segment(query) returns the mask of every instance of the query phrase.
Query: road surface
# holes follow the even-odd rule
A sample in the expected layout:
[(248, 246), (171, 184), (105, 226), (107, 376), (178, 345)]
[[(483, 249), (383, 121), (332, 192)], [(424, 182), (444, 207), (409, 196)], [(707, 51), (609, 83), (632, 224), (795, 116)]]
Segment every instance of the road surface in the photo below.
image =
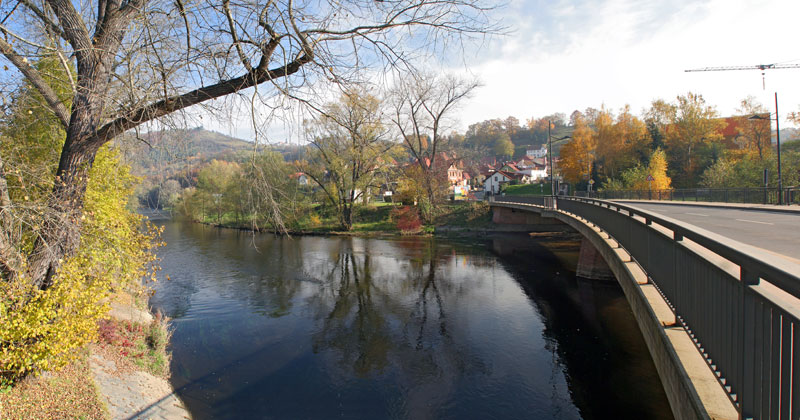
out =
[(663, 204), (635, 202), (625, 202), (625, 204), (662, 215), (691, 224), (738, 241), (798, 260), (800, 260), (800, 214), (773, 212), (758, 210), (735, 209), (720, 207), (703, 207), (688, 205)]

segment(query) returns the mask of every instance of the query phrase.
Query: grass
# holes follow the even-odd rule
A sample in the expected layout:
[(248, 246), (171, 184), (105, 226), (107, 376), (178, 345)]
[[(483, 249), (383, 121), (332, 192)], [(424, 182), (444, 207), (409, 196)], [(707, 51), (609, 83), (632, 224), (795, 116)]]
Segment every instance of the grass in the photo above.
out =
[[(435, 227), (444, 225), (479, 228), (488, 226), (491, 222), (488, 205), (482, 202), (465, 202), (448, 202), (441, 205), (435, 223), (423, 226), (421, 233), (433, 233)], [(392, 211), (401, 205), (376, 201), (367, 205), (356, 206), (353, 210), (353, 224), (350, 232), (357, 233), (400, 233), (391, 215)], [(339, 233), (344, 232), (340, 225), (334, 209), (330, 207), (317, 204), (298, 220), (288, 227), (290, 231), (312, 233)], [(227, 227), (249, 227), (248, 224), (236, 224), (229, 215), (222, 215), (220, 225)], [(215, 219), (210, 221), (207, 217), (206, 222), (215, 223)], [(529, 194), (529, 192), (522, 192), (519, 194)], [(549, 183), (544, 187), (549, 189)]]
[(440, 226), (451, 226), (477, 228), (488, 227), (491, 223), (491, 216), (488, 203), (484, 202), (462, 202), (447, 204), (442, 207), (440, 215), (437, 217), (435, 225)]
[(141, 369), (158, 377), (167, 378), (169, 374), (170, 355), (166, 348), (171, 334), (166, 319), (157, 315), (151, 324), (134, 323), (129, 321), (107, 320), (101, 320), (99, 324), (99, 346), (113, 354), (126, 359)]
[(108, 418), (107, 411), (100, 399), (92, 377), (88, 361), (88, 350), (84, 349), (78, 358), (60, 370), (47, 373), (37, 377), (31, 376), (23, 380), (12, 388), (6, 388), (0, 392), (0, 419), (8, 420), (21, 419), (103, 419)]

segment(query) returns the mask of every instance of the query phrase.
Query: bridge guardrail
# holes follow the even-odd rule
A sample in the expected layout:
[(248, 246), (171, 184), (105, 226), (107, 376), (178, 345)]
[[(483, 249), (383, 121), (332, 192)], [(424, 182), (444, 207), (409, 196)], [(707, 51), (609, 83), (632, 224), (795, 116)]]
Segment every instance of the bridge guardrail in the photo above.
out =
[(589, 192), (583, 191), (575, 192), (578, 197), (605, 199), (625, 199), (679, 201), (766, 204), (778, 204), (780, 194), (784, 204), (800, 204), (800, 192), (797, 187), (789, 187), (781, 189), (773, 188), (697, 188), (675, 189), (639, 190), (595, 191)]
[[(574, 214), (592, 222), (612, 236), (648, 274), (650, 279), (673, 309), (677, 318), (692, 338), (744, 418), (765, 419), (800, 419), (800, 308), (796, 301), (800, 296), (800, 265), (695, 226), (629, 206), (590, 198), (558, 197), (558, 210)], [(686, 238), (741, 268), (739, 276), (734, 276), (684, 244)], [(512, 197), (497, 197), (494, 201), (521, 204), (544, 205)], [(654, 223), (671, 231), (671, 237), (653, 228)]]

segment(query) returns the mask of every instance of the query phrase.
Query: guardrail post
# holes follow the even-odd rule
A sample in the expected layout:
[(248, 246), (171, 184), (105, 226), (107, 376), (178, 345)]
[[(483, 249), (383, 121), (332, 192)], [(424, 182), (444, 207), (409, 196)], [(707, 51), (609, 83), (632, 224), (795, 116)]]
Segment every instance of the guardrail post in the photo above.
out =
[(737, 315), (743, 330), (741, 331), (740, 360), (741, 360), (738, 389), (733, 391), (738, 395), (740, 418), (745, 419), (754, 417), (752, 396), (757, 392), (755, 380), (755, 361), (756, 333), (759, 326), (755, 324), (755, 316), (756, 306), (752, 295), (749, 291), (750, 286), (759, 284), (761, 278), (744, 268), (741, 268), (740, 283), (741, 304)]

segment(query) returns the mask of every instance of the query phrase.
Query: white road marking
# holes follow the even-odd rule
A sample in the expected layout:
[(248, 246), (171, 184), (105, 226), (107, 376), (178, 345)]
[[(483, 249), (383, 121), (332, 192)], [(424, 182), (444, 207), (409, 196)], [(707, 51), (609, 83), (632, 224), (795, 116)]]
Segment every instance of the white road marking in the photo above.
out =
[(757, 221), (742, 219), (735, 219), (738, 221), (755, 223), (760, 224), (770, 225), (774, 225), (774, 223), (765, 222)]
[(704, 217), (708, 217), (710, 215), (705, 214), (695, 213), (688, 212), (684, 214), (686, 214), (700, 216)]

